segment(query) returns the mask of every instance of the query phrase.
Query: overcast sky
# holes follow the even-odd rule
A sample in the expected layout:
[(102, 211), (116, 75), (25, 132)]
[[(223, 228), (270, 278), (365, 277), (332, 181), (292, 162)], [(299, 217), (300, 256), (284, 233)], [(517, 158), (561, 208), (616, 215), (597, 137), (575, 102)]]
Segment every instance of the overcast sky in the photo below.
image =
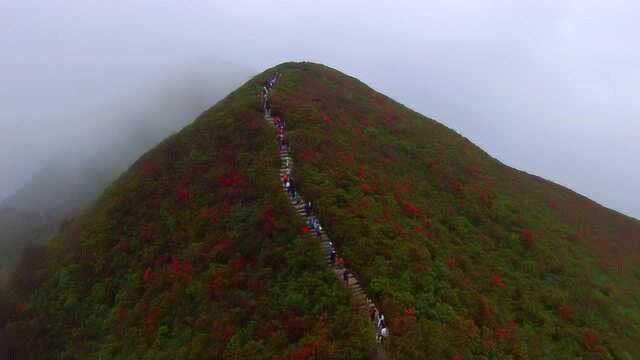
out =
[(212, 75), (223, 76), (226, 63), (256, 72), (288, 60), (321, 62), (361, 79), (376, 89), (458, 131), (506, 164), (557, 182), (624, 213), (640, 218), (640, 92), (636, 89), (640, 81), (640, 1), (516, 1), (344, 1), (274, 1), (46, 0), (0, 0), (0, 157), (0, 198), (9, 195), (51, 154), (76, 141), (90, 144), (107, 133), (122, 131), (116, 120), (96, 119), (91, 115), (117, 107), (124, 112), (153, 83), (182, 73), (194, 66), (205, 70), (210, 63)]

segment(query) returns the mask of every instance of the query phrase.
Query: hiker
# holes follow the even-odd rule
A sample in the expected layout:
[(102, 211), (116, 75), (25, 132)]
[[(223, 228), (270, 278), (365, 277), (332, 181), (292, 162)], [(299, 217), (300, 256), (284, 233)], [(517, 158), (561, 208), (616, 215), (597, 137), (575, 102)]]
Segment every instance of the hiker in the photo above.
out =
[(382, 344), (384, 343), (384, 339), (388, 336), (388, 331), (386, 327), (382, 327), (384, 328), (380, 329), (378, 336), (378, 341), (381, 345)]
[(342, 276), (345, 283), (348, 287), (349, 281), (349, 273), (350, 273), (348, 269), (345, 269), (343, 272)]
[(384, 315), (380, 314), (379, 314), (377, 327), (378, 331), (380, 331), (384, 328), (386, 327), (385, 322), (385, 320)]
[(267, 98), (265, 102), (265, 113), (268, 115), (266, 116), (271, 116), (271, 103), (269, 98)]
[(306, 216), (310, 216), (312, 207), (312, 205), (310, 201), (307, 201), (304, 208)]
[(331, 263), (334, 267), (336, 263), (336, 258), (337, 254), (335, 250), (335, 249), (332, 248), (330, 255), (330, 256)]

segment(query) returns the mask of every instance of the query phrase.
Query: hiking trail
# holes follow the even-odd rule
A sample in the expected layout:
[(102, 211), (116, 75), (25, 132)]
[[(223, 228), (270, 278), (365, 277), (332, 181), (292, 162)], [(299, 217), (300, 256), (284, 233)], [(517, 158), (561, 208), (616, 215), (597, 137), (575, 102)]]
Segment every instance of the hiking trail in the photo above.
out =
[[(315, 238), (319, 240), (325, 256), (325, 261), (338, 278), (341, 283), (350, 290), (354, 302), (361, 309), (367, 312), (368, 317), (371, 310), (375, 310), (375, 319), (373, 319), (372, 324), (376, 329), (376, 335), (377, 339), (380, 332), (377, 326), (380, 314), (382, 315), (373, 301), (367, 296), (365, 292), (353, 271), (344, 266), (344, 262), (335, 261), (331, 256), (332, 250), (336, 250), (325, 231), (324, 227), (319, 226), (319, 232), (310, 229), (311, 232), (320, 235)], [(286, 137), (286, 127), (282, 125), (281, 135), (278, 137), (278, 127), (276, 121), (276, 117), (271, 117), (271, 109), (269, 91), (271, 87), (265, 87), (267, 95), (264, 98), (263, 108), (265, 116), (264, 117), (272, 127), (276, 129), (276, 136), (279, 141), (278, 145), (280, 161), (280, 179), (284, 176), (291, 177), (293, 170), (294, 161), (290, 154), (290, 145), (283, 142)], [(293, 194), (289, 192), (284, 183), (281, 181), (282, 186), (297, 214), (303, 218), (305, 224), (309, 225), (311, 219), (317, 219), (312, 210), (308, 211), (305, 207), (306, 202), (301, 195), (294, 190)], [(377, 340), (376, 347), (372, 356), (373, 359), (384, 359), (384, 348), (381, 342)], [(271, 81), (271, 86), (277, 81), (278, 77), (274, 76)], [(344, 277), (345, 270), (347, 273), (347, 279), (345, 282)], [(341, 259), (337, 254), (335, 258)]]

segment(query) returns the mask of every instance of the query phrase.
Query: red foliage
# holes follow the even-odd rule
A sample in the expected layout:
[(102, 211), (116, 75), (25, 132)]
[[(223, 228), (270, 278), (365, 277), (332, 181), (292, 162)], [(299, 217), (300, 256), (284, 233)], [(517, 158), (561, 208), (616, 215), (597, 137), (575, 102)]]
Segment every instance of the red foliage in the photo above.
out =
[(302, 235), (303, 234), (307, 234), (311, 232), (311, 229), (309, 227), (305, 226), (303, 226), (301, 230)]
[(143, 281), (146, 283), (148, 283), (152, 281), (153, 279), (153, 272), (151, 268), (147, 268), (144, 273), (143, 277)]
[(410, 316), (414, 317), (416, 316), (416, 312), (415, 308), (406, 308), (404, 312), (405, 316)]
[(566, 305), (560, 305), (562, 306), (558, 306), (557, 311), (558, 314), (562, 319), (567, 321), (572, 319), (573, 317), (573, 310), (570, 306)]
[(316, 340), (316, 342), (307, 343), (292, 353), (291, 357), (292, 360), (306, 360), (312, 357), (320, 346), (320, 342)]
[(331, 117), (326, 115), (323, 118), (323, 120), (326, 124), (331, 125), (333, 121)]
[(403, 208), (408, 215), (416, 217), (419, 217), (421, 213), (420, 209), (415, 205), (409, 202), (404, 202), (403, 204)]
[(348, 154), (346, 155), (345, 155), (340, 159), (340, 163), (345, 166), (351, 167), (355, 166), (355, 160), (352, 155)]
[(500, 327), (495, 330), (495, 334), (498, 339), (502, 339), (509, 338), (513, 337), (514, 334), (517, 329), (517, 324), (513, 321), (511, 321), (504, 326)]
[(371, 206), (371, 202), (366, 198), (364, 198), (360, 200), (357, 206), (358, 206), (358, 208), (366, 210), (370, 208)]
[(216, 224), (220, 222), (220, 217), (219, 210), (215, 208), (212, 208), (206, 207), (202, 209), (200, 213), (200, 217), (205, 219), (209, 219), (212, 224)]
[(233, 242), (230, 238), (225, 238), (213, 247), (212, 252), (215, 253), (224, 253), (228, 251), (228, 250), (232, 248)]
[(172, 256), (170, 267), (172, 271), (178, 278), (182, 278), (186, 281), (191, 281), (193, 269), (191, 263), (187, 260), (181, 261), (177, 256)]
[(154, 175), (157, 174), (160, 169), (160, 165), (159, 167), (155, 162), (148, 160), (142, 163), (140, 167), (140, 173), (142, 176), (149, 177)]
[(17, 314), (21, 314), (26, 311), (27, 307), (27, 305), (23, 303), (18, 303), (16, 306), (16, 312)]
[(190, 201), (191, 197), (191, 195), (189, 191), (186, 186), (182, 185), (181, 185), (177, 188), (176, 192), (178, 201), (185, 203)]
[(495, 286), (502, 288), (505, 288), (506, 286), (503, 282), (502, 278), (500, 276), (494, 275), (491, 280), (492, 285)]
[(222, 186), (227, 187), (232, 187), (237, 185), (241, 183), (242, 179), (241, 175), (237, 172), (233, 171), (229, 173), (221, 176), (219, 180), (219, 184)]
[(116, 311), (116, 318), (119, 323), (122, 323), (126, 319), (127, 311), (126, 309), (119, 305)]
[(240, 272), (245, 270), (248, 264), (248, 261), (246, 257), (242, 256), (241, 257), (235, 260), (229, 261), (228, 266), (232, 269), (237, 272)]
[(264, 290), (265, 286), (265, 282), (257, 279), (252, 279), (248, 280), (247, 285), (248, 289), (255, 293), (260, 293)]
[(594, 350), (598, 343), (599, 339), (598, 335), (593, 331), (590, 330), (581, 337), (580, 341), (584, 347), (588, 349), (589, 350)]
[(224, 273), (220, 271), (219, 271), (215, 273), (214, 273), (212, 278), (209, 283), (209, 287), (210, 293), (213, 298), (219, 298), (223, 293), (225, 285), (224, 277)]
[(300, 151), (299, 156), (300, 160), (305, 161), (310, 161), (316, 157), (318, 155), (316, 150), (310, 147), (306, 147)]
[(456, 354), (452, 356), (451, 359), (452, 360), (462, 360), (461, 356), (460, 356)]
[(213, 338), (224, 341), (228, 341), (236, 334), (236, 330), (233, 324), (225, 324), (221, 322), (215, 322), (213, 326)]
[(521, 230), (521, 236), (524, 246), (530, 249), (531, 248), (535, 245), (535, 236), (532, 230), (527, 228), (525, 228)]
[(149, 330), (151, 331), (155, 329), (157, 325), (158, 319), (160, 313), (159, 309), (153, 309), (146, 317), (144, 321), (145, 327)]
[(461, 192), (463, 188), (463, 184), (460, 181), (456, 180), (451, 180), (449, 184), (449, 185), (451, 189), (454, 193), (459, 193)]
[(370, 194), (375, 192), (375, 190), (371, 185), (367, 184), (362, 184), (360, 187), (363, 192), (367, 194)]
[(366, 178), (367, 177), (367, 173), (365, 168), (361, 167), (360, 168), (358, 172), (358, 178), (362, 180)]
[(448, 268), (452, 269), (456, 267), (457, 267), (457, 261), (454, 259), (449, 259), (448, 258), (447, 263)]
[(272, 208), (267, 208), (262, 214), (260, 217), (262, 224), (263, 232), (268, 235), (272, 235), (275, 228), (275, 218), (274, 213)]

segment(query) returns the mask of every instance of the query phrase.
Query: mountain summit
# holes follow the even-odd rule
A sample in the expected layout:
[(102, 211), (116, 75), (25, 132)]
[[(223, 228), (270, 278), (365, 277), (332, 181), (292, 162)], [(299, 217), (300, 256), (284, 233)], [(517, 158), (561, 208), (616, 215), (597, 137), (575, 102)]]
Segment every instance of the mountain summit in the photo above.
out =
[[(576, 358), (630, 359), (640, 354), (640, 222), (603, 207), (559, 185), (505, 166), (452, 130), (397, 103), (354, 79), (326, 66), (309, 63), (283, 63), (253, 78), (186, 127), (147, 153), (107, 189), (92, 209), (63, 227), (37, 259), (24, 257), (12, 291), (25, 297), (2, 319), (9, 358), (107, 358), (350, 359), (369, 358), (376, 347), (375, 328), (358, 299), (368, 299), (384, 317), (390, 334), (383, 346), (387, 358), (445, 359)], [(312, 203), (313, 215), (323, 226), (318, 238), (303, 209), (282, 191), (283, 161), (291, 161), (296, 194)], [(277, 72), (280, 76), (270, 92), (271, 116), (285, 122), (287, 155), (280, 158), (276, 131), (262, 112), (261, 88)], [(326, 237), (339, 255), (338, 262), (352, 273), (347, 288), (326, 261)]]

